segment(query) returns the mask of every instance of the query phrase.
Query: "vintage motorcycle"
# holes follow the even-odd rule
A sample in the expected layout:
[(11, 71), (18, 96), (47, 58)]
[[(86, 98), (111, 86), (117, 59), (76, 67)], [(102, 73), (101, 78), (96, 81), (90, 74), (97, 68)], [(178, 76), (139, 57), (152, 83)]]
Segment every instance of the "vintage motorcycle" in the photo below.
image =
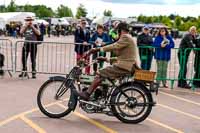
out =
[[(81, 109), (88, 113), (101, 113), (105, 114), (109, 116), (114, 116), (124, 123), (130, 123), (135, 124), (139, 123), (143, 121), (148, 117), (151, 112), (153, 106), (156, 104), (153, 99), (152, 93), (157, 92), (159, 87), (153, 82), (148, 82), (136, 80), (133, 79), (133, 73), (123, 76), (116, 80), (106, 79), (103, 81), (96, 91), (94, 91), (89, 100), (90, 101), (85, 101), (79, 98), (77, 91), (86, 91), (89, 86), (93, 80), (95, 76), (87, 75), (83, 75), (82, 71), (87, 64), (83, 61), (80, 63), (71, 70), (69, 74), (64, 77), (59, 76), (51, 77), (43, 84), (39, 90), (37, 98), (37, 103), (40, 110), (46, 115), (51, 118), (60, 118), (65, 116), (76, 109), (78, 103)], [(91, 66), (94, 62), (90, 64)]]

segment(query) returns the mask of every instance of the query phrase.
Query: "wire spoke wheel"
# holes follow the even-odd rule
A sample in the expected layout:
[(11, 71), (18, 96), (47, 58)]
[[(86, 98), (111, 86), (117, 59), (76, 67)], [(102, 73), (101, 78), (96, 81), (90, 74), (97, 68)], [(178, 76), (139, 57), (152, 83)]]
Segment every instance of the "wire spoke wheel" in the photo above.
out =
[(119, 111), (123, 114), (122, 115), (129, 117), (133, 117), (135, 118), (141, 114), (145, 109), (145, 106), (137, 106), (138, 103), (143, 103), (145, 104), (146, 102), (145, 95), (136, 89), (134, 89), (132, 87), (128, 88), (123, 92), (129, 97), (127, 98), (121, 94), (117, 97), (117, 103), (119, 102), (123, 102), (126, 104), (117, 106)]
[[(138, 86), (137, 84), (135, 85), (131, 85), (123, 86), (114, 99), (114, 103), (117, 105), (112, 106), (112, 110), (118, 119), (126, 123), (133, 123), (135, 124), (140, 122), (146, 119), (150, 113), (152, 109), (152, 105), (148, 104), (152, 102), (152, 97), (149, 92), (147, 92), (148, 90), (143, 88), (142, 86)], [(117, 104), (118, 103), (125, 103), (123, 104)]]
[[(37, 100), (38, 104), (39, 107), (42, 112), (46, 115), (52, 118), (59, 118), (64, 116), (71, 112), (71, 111), (68, 107), (68, 103), (70, 98), (71, 92), (70, 88), (67, 88), (64, 82), (64, 80), (48, 80), (48, 81), (44, 83), (41, 87), (39, 91)], [(67, 107), (65, 108), (63, 108), (63, 107), (59, 105), (61, 104)]]

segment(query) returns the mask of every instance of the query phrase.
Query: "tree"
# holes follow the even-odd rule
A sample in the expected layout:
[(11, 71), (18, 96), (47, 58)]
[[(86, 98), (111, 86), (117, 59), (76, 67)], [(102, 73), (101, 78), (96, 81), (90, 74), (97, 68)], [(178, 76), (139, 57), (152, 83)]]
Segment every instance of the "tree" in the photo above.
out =
[(181, 26), (182, 20), (180, 16), (176, 16), (175, 21), (175, 27), (178, 28), (179, 28), (180, 24)]
[(14, 0), (11, 0), (10, 4), (8, 5), (7, 10), (9, 12), (16, 12), (17, 6), (18, 5), (16, 5)]
[(194, 17), (187, 16), (186, 18), (183, 18), (183, 21), (185, 22), (192, 21), (190, 22), (195, 22), (197, 19)]
[(153, 23), (159, 23), (160, 21), (158, 17), (157, 16), (153, 16), (152, 19)]
[[(200, 27), (200, 16), (199, 16), (196, 23), (198, 24), (196, 24), (198, 28), (199, 26)], [(200, 28), (199, 28), (198, 33), (200, 30)]]
[(158, 19), (161, 24), (163, 17), (162, 15), (161, 15), (157, 17), (159, 18)]
[(87, 11), (85, 7), (83, 6), (85, 5), (80, 4), (78, 8), (77, 9), (76, 18), (80, 19), (82, 17), (86, 17), (87, 15)]
[(163, 16), (161, 22), (162, 23), (168, 26), (168, 27), (172, 27), (173, 23), (171, 22), (170, 18), (166, 17), (168, 16)]
[(34, 10), (34, 12), (35, 12), (37, 17), (41, 18), (48, 17), (53, 17), (54, 15), (54, 13), (52, 9), (47, 7), (44, 5), (35, 5), (37, 6), (33, 6)]
[(110, 10), (104, 10), (104, 14), (103, 12), (104, 16), (108, 16), (112, 17), (112, 11)]
[(182, 24), (179, 28), (179, 30), (184, 31), (188, 31), (191, 26), (196, 26), (196, 23), (190, 21), (186, 21), (188, 22)]
[(177, 16), (173, 14), (170, 14), (169, 17), (171, 20), (175, 20)]
[(59, 5), (61, 6), (57, 8), (57, 16), (60, 17), (73, 17), (73, 14), (71, 8), (68, 7), (63, 5)]
[(11, 0), (10, 4), (6, 7), (4, 6), (0, 6), (0, 12), (31, 12), (35, 13), (37, 17), (41, 18), (48, 17), (53, 17), (54, 15), (54, 11), (50, 8), (44, 5), (33, 5), (27, 4), (23, 6), (21, 4), (20, 6), (16, 5), (14, 0)]
[(23, 7), (17, 8), (21, 10), (20, 11), (30, 12), (34, 12), (35, 13), (37, 17), (41, 18), (48, 17), (53, 17), (54, 15), (54, 13), (52, 9), (48, 7), (47, 7), (44, 5), (35, 5), (33, 6), (28, 4), (26, 5), (22, 8)]
[(153, 17), (148, 17), (147, 16), (146, 23), (150, 24), (148, 23), (153, 23)]
[(144, 22), (145, 20), (145, 16), (141, 15), (139, 15), (138, 18), (138, 22)]
[(22, 11), (29, 12), (34, 12), (34, 9), (32, 5), (27, 4), (24, 6), (24, 10)]
[(0, 5), (0, 12), (6, 12), (6, 8), (5, 5)]

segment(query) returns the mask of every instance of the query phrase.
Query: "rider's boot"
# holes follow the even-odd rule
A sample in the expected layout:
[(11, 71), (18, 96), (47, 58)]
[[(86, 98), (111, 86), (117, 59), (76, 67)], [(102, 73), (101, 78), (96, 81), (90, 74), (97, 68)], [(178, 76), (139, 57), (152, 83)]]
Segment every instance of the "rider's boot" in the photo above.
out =
[(90, 96), (94, 90), (98, 87), (101, 81), (102, 80), (98, 77), (96, 77), (92, 84), (90, 86), (87, 91), (80, 92), (78, 93), (81, 99), (88, 101), (90, 97)]

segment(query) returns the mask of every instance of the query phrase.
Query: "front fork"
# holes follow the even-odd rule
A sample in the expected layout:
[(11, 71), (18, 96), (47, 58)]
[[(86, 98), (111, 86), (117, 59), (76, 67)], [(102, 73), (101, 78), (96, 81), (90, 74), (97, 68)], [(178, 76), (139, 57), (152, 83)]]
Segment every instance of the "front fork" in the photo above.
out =
[(69, 108), (74, 111), (76, 108), (78, 100), (78, 97), (76, 88), (73, 83), (70, 85), (71, 93), (68, 105)]

